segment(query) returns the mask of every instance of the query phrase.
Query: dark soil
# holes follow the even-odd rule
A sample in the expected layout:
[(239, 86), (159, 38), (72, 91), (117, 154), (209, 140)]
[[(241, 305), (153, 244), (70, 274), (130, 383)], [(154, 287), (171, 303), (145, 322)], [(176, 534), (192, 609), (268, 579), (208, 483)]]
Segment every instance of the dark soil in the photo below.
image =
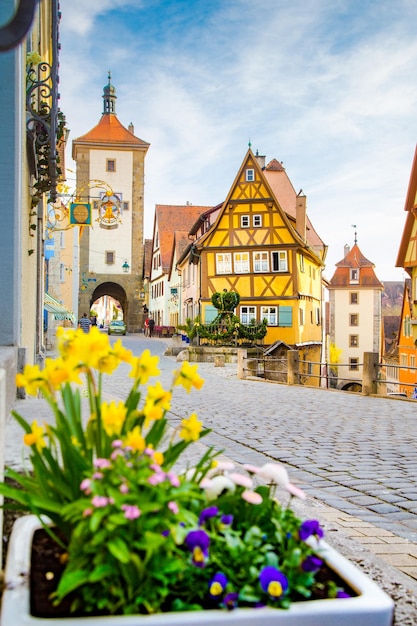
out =
[[(54, 606), (50, 597), (56, 588), (65, 566), (66, 558), (65, 550), (56, 544), (45, 530), (39, 528), (34, 535), (32, 549), (31, 580), (31, 614), (35, 617), (67, 617), (71, 615), (70, 608), (73, 597), (68, 596), (59, 606)], [(317, 584), (311, 600), (323, 599), (327, 597), (326, 589), (328, 581), (331, 580), (344, 589), (351, 595), (356, 595), (354, 591), (349, 589), (344, 581), (339, 578), (333, 571), (323, 566), (316, 576)]]

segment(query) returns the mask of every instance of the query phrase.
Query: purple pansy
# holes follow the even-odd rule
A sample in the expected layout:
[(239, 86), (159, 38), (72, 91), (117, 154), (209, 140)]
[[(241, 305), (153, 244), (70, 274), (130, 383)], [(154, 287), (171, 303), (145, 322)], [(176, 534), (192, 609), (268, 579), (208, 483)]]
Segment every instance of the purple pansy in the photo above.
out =
[(195, 531), (190, 531), (186, 537), (185, 540), (186, 545), (192, 554), (192, 561), (195, 566), (200, 567), (205, 567), (205, 560), (208, 555), (208, 550), (210, 542), (210, 539), (206, 532), (202, 530), (197, 530)]
[(305, 520), (302, 524), (299, 530), (299, 537), (302, 541), (306, 541), (309, 537), (314, 535), (318, 538), (322, 538), (324, 534), (322, 528), (317, 520)]
[(336, 596), (336, 598), (340, 599), (351, 598), (351, 597), (348, 593), (343, 590), (338, 590)]
[(237, 606), (239, 594), (236, 592), (231, 592), (226, 595), (223, 600), (223, 604), (225, 605), (227, 609), (231, 610)]
[(223, 514), (221, 517), (221, 523), (226, 526), (230, 526), (233, 522), (233, 515), (231, 514)]
[(199, 525), (202, 525), (209, 519), (216, 516), (218, 513), (218, 507), (214, 506), (210, 506), (201, 511), (199, 518)]
[(310, 555), (306, 557), (301, 566), (304, 572), (315, 572), (319, 570), (323, 564), (323, 562), (319, 557), (312, 555)]
[(214, 576), (209, 583), (209, 593), (210, 597), (214, 598), (218, 598), (223, 592), (226, 586), (228, 581), (226, 575), (221, 572), (217, 572)]
[(274, 599), (278, 599), (284, 595), (288, 588), (288, 581), (285, 575), (278, 569), (272, 566), (266, 566), (261, 571), (259, 577), (261, 587), (264, 592)]

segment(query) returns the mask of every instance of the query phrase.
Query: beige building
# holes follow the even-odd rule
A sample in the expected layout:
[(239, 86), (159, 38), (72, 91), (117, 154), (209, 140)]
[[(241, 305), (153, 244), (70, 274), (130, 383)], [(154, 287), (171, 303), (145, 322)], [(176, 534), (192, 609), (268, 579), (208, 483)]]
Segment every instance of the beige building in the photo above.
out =
[(143, 283), (144, 242), (143, 237), (144, 202), (144, 179), (145, 157), (150, 144), (135, 136), (132, 123), (126, 129), (118, 119), (116, 113), (116, 92), (109, 80), (103, 91), (103, 114), (97, 125), (85, 134), (73, 141), (73, 157), (76, 162), (77, 205), (80, 209), (81, 220), (85, 217), (91, 224), (82, 227), (79, 246), (79, 291), (78, 316), (90, 311), (95, 301), (106, 294), (119, 302), (129, 331), (136, 332), (143, 327), (143, 306), (145, 302)]
[(333, 386), (343, 389), (360, 390), (362, 382), (363, 353), (368, 352), (374, 352), (381, 356), (381, 298), (383, 286), (374, 272), (374, 264), (363, 255), (356, 242), (356, 236), (354, 247), (345, 246), (345, 257), (336, 264), (336, 270), (328, 285), (329, 295), (330, 321), (330, 342), (336, 345), (336, 349), (341, 350), (340, 363), (336, 368), (331, 368), (332, 372)]

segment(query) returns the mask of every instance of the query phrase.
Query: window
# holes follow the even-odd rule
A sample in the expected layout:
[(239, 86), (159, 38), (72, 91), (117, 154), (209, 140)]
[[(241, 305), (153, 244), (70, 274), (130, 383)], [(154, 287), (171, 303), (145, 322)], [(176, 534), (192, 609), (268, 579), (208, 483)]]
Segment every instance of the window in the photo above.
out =
[(401, 354), (400, 355), (400, 366), (404, 368), (407, 368), (408, 365), (407, 354), (403, 353)]
[(244, 228), (248, 228), (250, 225), (250, 220), (249, 215), (242, 215), (241, 218), (241, 227)]
[(350, 304), (358, 304), (358, 292), (350, 292)]
[(349, 346), (352, 347), (358, 347), (359, 345), (359, 336), (357, 335), (349, 335)]
[(217, 253), (216, 256), (216, 270), (218, 274), (232, 274), (231, 261), (231, 253)]
[(110, 265), (115, 263), (115, 252), (113, 251), (105, 251), (105, 263)]
[(268, 252), (254, 252), (253, 254), (254, 266), (254, 272), (268, 272), (269, 270), (268, 256)]
[(321, 312), (319, 307), (316, 307), (316, 324), (319, 325), (321, 324)]
[(261, 227), (262, 225), (262, 215), (260, 214), (254, 214), (253, 217), (253, 227)]
[(129, 202), (127, 201), (123, 201), (122, 204), (122, 210), (124, 211), (128, 211), (130, 208)]
[(359, 282), (359, 270), (356, 268), (352, 269), (350, 269), (350, 282), (352, 283)]
[(355, 371), (359, 369), (359, 359), (357, 358), (349, 358), (349, 370), (354, 371)]
[(64, 264), (61, 263), (60, 266), (60, 282), (64, 282), (65, 280), (65, 268)]
[(240, 309), (240, 320), (242, 324), (247, 325), (251, 324), (251, 323), (256, 321), (256, 307), (254, 306), (241, 306)]
[(113, 159), (107, 159), (106, 162), (106, 171), (109, 172), (115, 172), (116, 170), (116, 161)]
[[(299, 258), (300, 264), (300, 271), (304, 273), (305, 272), (304, 259), (304, 255), (301, 254)], [(274, 254), (273, 252), (272, 254)]]
[(249, 268), (249, 252), (242, 252), (240, 253), (234, 253), (234, 273), (249, 273), (250, 269)]
[(288, 268), (287, 251), (281, 251), (277, 252), (271, 252), (272, 260), (272, 271), (277, 272), (287, 272)]
[(403, 332), (405, 337), (411, 337), (412, 335), (411, 321), (409, 316), (407, 316), (404, 318), (403, 327)]
[(248, 182), (252, 182), (255, 180), (255, 176), (254, 169), (247, 169), (246, 172), (246, 181)]
[(277, 307), (275, 306), (262, 306), (261, 309), (261, 320), (262, 322), (265, 318), (267, 321), (269, 326), (276, 326), (277, 324)]
[(61, 249), (65, 248), (65, 232), (61, 231), (60, 234), (60, 247)]
[(299, 311), (299, 325), (302, 326), (304, 325), (304, 310), (300, 308)]
[(415, 369), (415, 355), (410, 355), (410, 368)]
[(350, 314), (349, 319), (350, 326), (358, 326), (359, 324), (359, 318), (358, 314)]
[(290, 306), (279, 306), (278, 311), (278, 326), (283, 327), (292, 327), (292, 307)]

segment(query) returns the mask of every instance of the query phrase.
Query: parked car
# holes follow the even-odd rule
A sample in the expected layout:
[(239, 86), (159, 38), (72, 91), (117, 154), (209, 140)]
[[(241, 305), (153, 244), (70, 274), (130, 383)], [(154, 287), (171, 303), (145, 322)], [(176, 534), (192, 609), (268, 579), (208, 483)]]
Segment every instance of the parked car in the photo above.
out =
[(126, 330), (127, 330), (125, 322), (122, 320), (113, 320), (109, 323), (108, 330), (108, 335), (126, 335)]

